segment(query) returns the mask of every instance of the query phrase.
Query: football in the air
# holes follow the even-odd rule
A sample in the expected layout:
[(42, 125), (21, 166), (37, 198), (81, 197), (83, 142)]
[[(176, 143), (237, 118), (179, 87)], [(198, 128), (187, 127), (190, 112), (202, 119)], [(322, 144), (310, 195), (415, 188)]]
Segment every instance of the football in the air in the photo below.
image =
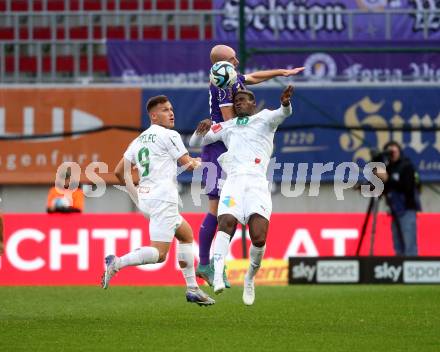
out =
[(212, 66), (210, 72), (210, 82), (214, 85), (222, 89), (228, 88), (234, 84), (237, 80), (237, 74), (235, 69), (233, 65), (226, 61), (219, 61)]

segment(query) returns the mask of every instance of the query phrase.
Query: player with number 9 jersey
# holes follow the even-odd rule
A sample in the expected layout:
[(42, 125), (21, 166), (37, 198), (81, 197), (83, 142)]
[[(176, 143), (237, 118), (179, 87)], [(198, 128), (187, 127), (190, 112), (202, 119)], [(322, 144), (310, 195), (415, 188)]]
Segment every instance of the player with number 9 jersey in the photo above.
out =
[(153, 124), (132, 142), (124, 154), (124, 158), (135, 164), (139, 174), (139, 184), (138, 195), (139, 199), (154, 199), (174, 203), (178, 203), (177, 177), (177, 160), (188, 152), (178, 132), (166, 128), (159, 125)]
[[(120, 257), (113, 254), (105, 258), (105, 270), (103, 274), (101, 284), (104, 289), (108, 288), (110, 280), (117, 272), (128, 266), (160, 263), (165, 261), (174, 237), (178, 240), (176, 251), (178, 261), (187, 285), (186, 298), (188, 302), (195, 303), (199, 305), (211, 305), (216, 302), (200, 289), (196, 280), (194, 265), (193, 242), (193, 233), (189, 224), (180, 214), (178, 208), (177, 163), (189, 171), (201, 166), (200, 158), (190, 158), (179, 134), (174, 129), (174, 115), (173, 106), (166, 96), (157, 96), (149, 99), (147, 103), (147, 109), (152, 125), (131, 143), (116, 167), (115, 174), (121, 184), (126, 186), (128, 191), (135, 199), (142, 213), (149, 218), (149, 229), (150, 245), (138, 248)], [(139, 185), (136, 189), (132, 180), (131, 170), (133, 166), (137, 168), (140, 180)]]

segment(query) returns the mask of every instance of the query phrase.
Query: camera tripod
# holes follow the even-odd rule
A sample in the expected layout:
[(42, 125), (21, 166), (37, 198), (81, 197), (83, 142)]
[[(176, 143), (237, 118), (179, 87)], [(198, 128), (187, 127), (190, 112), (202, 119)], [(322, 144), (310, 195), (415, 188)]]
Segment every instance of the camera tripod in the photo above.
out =
[[(376, 234), (377, 220), (377, 215), (379, 207), (380, 200), (383, 195), (377, 196), (371, 198), (369, 203), (362, 227), (361, 233), (356, 251), (356, 256), (359, 256), (360, 250), (362, 247), (370, 217), (373, 218), (372, 222), (370, 242), (369, 256), (373, 256), (374, 252), (374, 246)], [(399, 220), (386, 194), (384, 196), (389, 207), (392, 218), (396, 224), (398, 235), (402, 240), (403, 237)]]

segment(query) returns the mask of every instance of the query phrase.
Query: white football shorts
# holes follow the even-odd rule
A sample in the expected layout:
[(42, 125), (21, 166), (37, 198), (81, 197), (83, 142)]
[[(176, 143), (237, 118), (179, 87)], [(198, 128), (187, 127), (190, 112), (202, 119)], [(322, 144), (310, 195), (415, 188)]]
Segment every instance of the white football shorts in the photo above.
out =
[(245, 175), (243, 176), (239, 176), (227, 177), (227, 178), (222, 188), (220, 198), (218, 210), (218, 216), (226, 214), (233, 215), (240, 223), (245, 224), (247, 223), (251, 215), (258, 214), (269, 220), (272, 212), (272, 205), (271, 194), (269, 190), (269, 184), (267, 180), (260, 177), (254, 177), (251, 175)]
[(174, 238), (176, 230), (182, 223), (183, 219), (178, 210), (178, 204), (154, 199), (139, 199), (139, 208), (149, 219), (149, 225), (150, 241), (168, 242), (172, 242)]

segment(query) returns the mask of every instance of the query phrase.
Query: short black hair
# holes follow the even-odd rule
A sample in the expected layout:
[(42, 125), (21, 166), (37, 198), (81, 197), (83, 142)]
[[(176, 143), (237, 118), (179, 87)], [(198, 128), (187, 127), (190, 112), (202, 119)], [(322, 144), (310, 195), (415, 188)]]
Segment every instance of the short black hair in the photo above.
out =
[(384, 145), (383, 150), (385, 150), (392, 146), (396, 146), (399, 150), (401, 153), (402, 149), (401, 145), (397, 142), (393, 140), (392, 140), (388, 142)]
[(253, 92), (249, 90), (238, 90), (234, 95), (234, 99), (237, 95), (241, 94), (245, 94), (247, 95), (252, 99), (250, 100), (254, 101), (256, 100), (255, 96)]
[(169, 101), (168, 97), (164, 95), (158, 95), (160, 96), (155, 96), (150, 98), (147, 102), (147, 112), (149, 112), (155, 107), (160, 104), (163, 104)]

